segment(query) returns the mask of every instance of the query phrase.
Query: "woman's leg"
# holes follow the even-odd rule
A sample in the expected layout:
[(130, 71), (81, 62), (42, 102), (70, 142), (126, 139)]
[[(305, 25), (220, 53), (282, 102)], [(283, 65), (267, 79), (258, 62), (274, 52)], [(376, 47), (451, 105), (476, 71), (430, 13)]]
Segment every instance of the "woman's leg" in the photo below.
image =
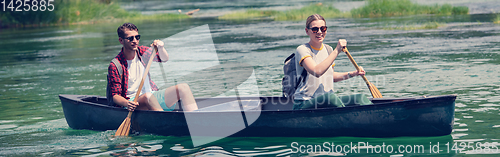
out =
[(336, 107), (345, 107), (343, 103), (337, 95), (333, 93), (326, 93), (322, 95), (315, 98), (309, 99), (311, 100), (299, 101), (301, 100), (294, 101), (294, 110), (299, 109), (309, 109), (313, 108), (315, 109), (319, 108)]
[(355, 94), (351, 95), (341, 96), (340, 98), (345, 105), (345, 106), (362, 105), (367, 105), (374, 104), (368, 99), (366, 94)]
[(165, 103), (167, 107), (170, 107), (174, 105), (178, 100), (182, 100), (182, 106), (184, 111), (190, 111), (197, 110), (198, 108), (196, 102), (192, 93), (189, 86), (184, 83), (173, 86), (169, 87), (170, 88), (165, 89), (165, 96), (164, 94), (165, 99)]

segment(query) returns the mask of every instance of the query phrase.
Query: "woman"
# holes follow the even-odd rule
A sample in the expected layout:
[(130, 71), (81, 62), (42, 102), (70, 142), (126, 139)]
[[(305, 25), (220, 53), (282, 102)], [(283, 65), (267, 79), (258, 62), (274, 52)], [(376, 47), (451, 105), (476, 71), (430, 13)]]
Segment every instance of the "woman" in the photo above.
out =
[(340, 39), (335, 49), (332, 50), (330, 46), (323, 44), (327, 31), (326, 21), (321, 15), (315, 14), (307, 18), (305, 31), (311, 40), (307, 43), (298, 47), (295, 53), (297, 76), (300, 76), (304, 69), (308, 72), (305, 81), (301, 82), (297, 88), (294, 95), (294, 110), (314, 108), (337, 107), (345, 107), (345, 105), (351, 105), (356, 104), (363, 105), (372, 104), (366, 97), (365, 95), (361, 94), (339, 97), (334, 94), (333, 87), (333, 83), (361, 75), (365, 75), (365, 71), (361, 68), (360, 71), (344, 72), (334, 72), (335, 60), (338, 55), (346, 45), (346, 39)]

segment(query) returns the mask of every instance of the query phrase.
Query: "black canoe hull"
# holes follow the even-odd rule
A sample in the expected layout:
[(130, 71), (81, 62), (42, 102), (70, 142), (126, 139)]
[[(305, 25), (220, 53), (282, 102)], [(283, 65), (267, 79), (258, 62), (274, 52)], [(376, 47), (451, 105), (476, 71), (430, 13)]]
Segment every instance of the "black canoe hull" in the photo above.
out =
[[(260, 100), (262, 110), (241, 112), (188, 112), (176, 111), (168, 112), (146, 111), (135, 111), (132, 116), (132, 128), (138, 131), (167, 136), (190, 136), (190, 128), (202, 128), (208, 126), (219, 130), (223, 133), (211, 131), (203, 132), (196, 134), (202, 136), (225, 136), (224, 130), (230, 130), (237, 126), (243, 126), (242, 130), (230, 135), (236, 137), (332, 137), (339, 136), (372, 137), (424, 136), (435, 136), (450, 135), (453, 125), (456, 94), (440, 96), (401, 98), (396, 99), (386, 98), (372, 99), (373, 105), (310, 110), (290, 110), (292, 102), (282, 97), (273, 97), (247, 98)], [(59, 95), (61, 100), (66, 120), (69, 126), (74, 129), (101, 130), (116, 130), (129, 112), (125, 109), (107, 106), (105, 97), (77, 95)], [(203, 107), (234, 100), (234, 98), (198, 98), (198, 106)], [(242, 115), (247, 118), (243, 125), (234, 118)]]

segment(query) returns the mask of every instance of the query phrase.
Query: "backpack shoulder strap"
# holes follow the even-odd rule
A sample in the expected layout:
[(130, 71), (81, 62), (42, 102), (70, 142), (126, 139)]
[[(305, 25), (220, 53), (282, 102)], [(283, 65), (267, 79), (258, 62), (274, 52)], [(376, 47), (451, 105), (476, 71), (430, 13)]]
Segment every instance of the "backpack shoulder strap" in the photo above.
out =
[(111, 60), (116, 67), (120, 76), (120, 79), (122, 77), (123, 73), (123, 68), (121, 67), (121, 63), (117, 60), (119, 59), (114, 58)]
[[(307, 75), (307, 70), (304, 68), (300, 76), (301, 76), (297, 82), (296, 86), (298, 86), (301, 82), (305, 82)], [(306, 43), (305, 45), (308, 49), (311, 54), (312, 52), (311, 48), (312, 49), (309, 43)]]
[(304, 69), (301, 74), (301, 78), (300, 76), (299, 81), (298, 80), (296, 85), (297, 87), (300, 83), (301, 82), (305, 82), (305, 78), (307, 77), (307, 71), (308, 70)]
[(293, 53), (287, 57), (284, 61), (284, 63), (285, 63), (291, 59), (295, 56), (295, 53)]
[[(115, 66), (118, 71), (120, 79), (121, 77), (122, 79), (123, 72), (123, 68), (121, 67), (121, 63), (117, 60), (119, 59), (113, 58), (111, 61)], [(111, 89), (109, 85), (109, 82), (108, 83), (106, 90), (106, 96), (108, 101), (108, 105), (114, 106), (114, 104), (113, 100), (111, 96)], [(109, 81), (109, 77), (110, 77), (108, 73), (107, 77), (108, 81)]]

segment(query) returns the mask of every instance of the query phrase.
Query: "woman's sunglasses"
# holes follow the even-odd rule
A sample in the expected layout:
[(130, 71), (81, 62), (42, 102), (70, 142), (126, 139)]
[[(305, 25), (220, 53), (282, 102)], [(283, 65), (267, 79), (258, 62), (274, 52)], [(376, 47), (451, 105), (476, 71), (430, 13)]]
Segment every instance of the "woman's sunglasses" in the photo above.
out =
[(320, 27), (315, 27), (309, 28), (307, 29), (311, 29), (313, 33), (317, 33), (319, 29), (320, 30), (323, 32), (326, 32), (327, 30), (327, 26), (322, 26)]
[(134, 39), (134, 37), (136, 38), (135, 39), (140, 40), (140, 36), (142, 35), (137, 35), (135, 36), (132, 36), (125, 38), (122, 39), (128, 39), (126, 40), (133, 41)]

